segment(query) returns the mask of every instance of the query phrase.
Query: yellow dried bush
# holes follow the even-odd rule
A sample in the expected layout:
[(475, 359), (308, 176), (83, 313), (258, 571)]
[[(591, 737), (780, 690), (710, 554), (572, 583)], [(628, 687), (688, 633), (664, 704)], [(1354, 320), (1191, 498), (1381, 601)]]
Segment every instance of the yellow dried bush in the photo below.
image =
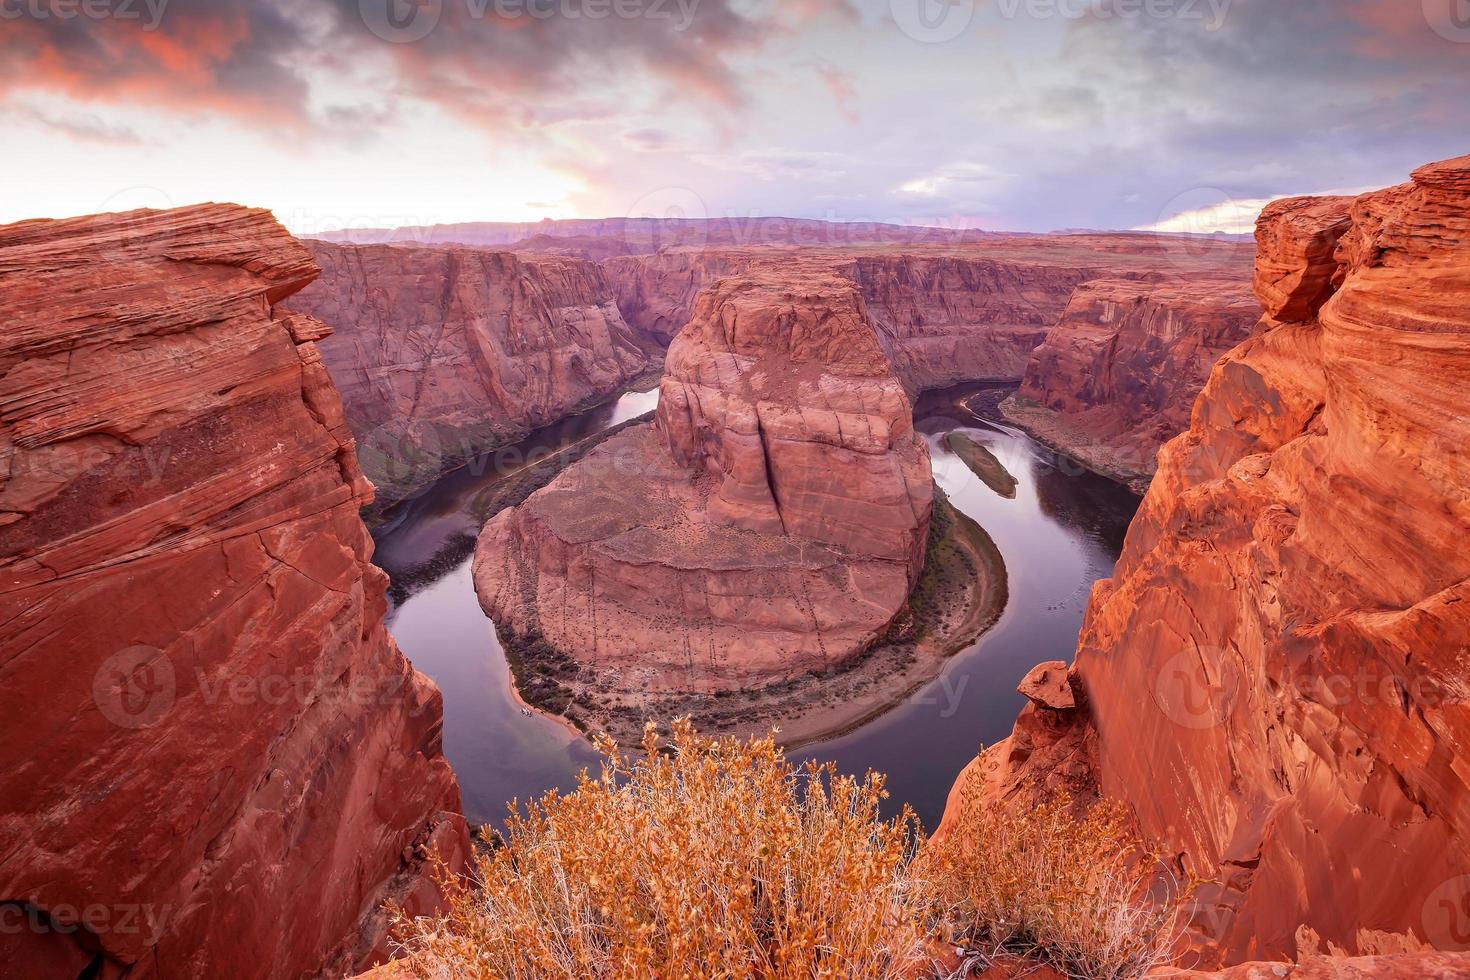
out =
[(663, 750), (651, 725), (645, 733), (644, 753), (630, 760), (607, 741), (598, 746), (606, 757), (599, 777), (583, 776), (571, 794), (549, 793), (522, 812), (513, 809), (504, 846), (479, 858), (475, 886), (449, 881), (447, 911), (438, 919), (396, 917), (396, 934), (417, 976), (435, 978), (885, 978), (902, 976), (915, 966), (925, 901), (907, 878), (918, 827), (910, 811), (888, 822), (878, 816), (884, 778), (871, 773), (862, 781), (836, 775), (834, 767), (790, 764), (771, 737), (750, 742), (700, 737), (686, 720), (674, 724), (671, 745)]
[(1014, 803), (983, 803), (980, 799), (981, 780), (976, 779), (962, 792), (962, 808), (952, 832), (929, 843), (915, 870), (929, 891), (936, 919), (956, 943), (989, 954), (1003, 952), (1043, 960), (1069, 976), (1089, 980), (1120, 980), (1142, 976), (1155, 966), (1173, 963), (1182, 945), (1185, 902), (1196, 883), (1179, 881), (1130, 829), (1125, 808), (1109, 801), (1096, 802), (1080, 819), (1065, 793), (1037, 806)]

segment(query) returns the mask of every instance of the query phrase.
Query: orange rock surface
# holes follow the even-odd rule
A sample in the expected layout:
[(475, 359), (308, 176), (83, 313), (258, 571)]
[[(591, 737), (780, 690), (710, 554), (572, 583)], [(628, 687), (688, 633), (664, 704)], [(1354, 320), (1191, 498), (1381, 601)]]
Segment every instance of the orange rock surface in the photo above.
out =
[(1073, 293), (1065, 311), (1030, 357), (1020, 389), (1001, 407), (1008, 417), (1042, 440), (1103, 474), (1144, 491), (1155, 470), (1157, 449), (1188, 426), (1191, 409), (1216, 360), (1248, 337), (1260, 318), (1261, 308), (1244, 276), (1202, 276), (1157, 282), (1104, 279), (1087, 282)]
[(422, 874), (425, 850), (436, 844), (452, 859), (467, 847), (457, 784), (440, 751), (440, 694), (404, 660), (383, 626), (385, 576), (369, 563), (372, 545), (357, 510), (372, 495), (315, 340), (327, 334), (321, 323), (273, 307), (317, 275), (311, 255), (264, 211), (205, 204), (176, 210), (21, 223), (0, 228), (0, 559), (0, 897), (5, 900), (0, 959), (15, 976), (281, 977), (345, 971), (384, 947), (379, 902), (394, 895), (421, 910), (435, 899)]
[(475, 557), (475, 582), (486, 612), (502, 627), (525, 637), (539, 637), (580, 663), (594, 666), (611, 689), (713, 691), (765, 684), (840, 665), (878, 637), (902, 608), (923, 561), (933, 492), (927, 450), (912, 428), (911, 406), (851, 281), (823, 271), (800, 275), (780, 270), (719, 279), (699, 296), (692, 320), (670, 347), (656, 426), (635, 427), (605, 443), (519, 507), (499, 515), (482, 532)]
[(320, 342), (321, 355), (342, 397), (349, 424), (358, 440), (364, 471), (377, 487), (380, 506), (407, 496), (462, 460), (519, 439), (529, 431), (617, 393), (647, 367), (647, 359), (618, 310), (611, 285), (600, 267), (586, 260), (452, 247), (351, 246), (312, 242), (308, 245), (324, 274), (284, 304), (330, 324), (333, 333)]
[(1421, 168), (1410, 183), (1360, 197), (1276, 202), (1260, 218), (1257, 290), (1268, 314), (1263, 331), (1229, 354), (1212, 372), (1185, 434), (1169, 443), (1112, 579), (1095, 587), (1074, 665), (1086, 694), (1102, 791), (1132, 806), (1144, 834), (1162, 841), (1184, 867), (1217, 880), (1200, 894), (1200, 938), (1226, 963), (1333, 952), (1348, 954), (1470, 949), (1470, 712), (1466, 702), (1470, 617), (1470, 427), (1464, 404), (1470, 385), (1470, 161), (1469, 156)]

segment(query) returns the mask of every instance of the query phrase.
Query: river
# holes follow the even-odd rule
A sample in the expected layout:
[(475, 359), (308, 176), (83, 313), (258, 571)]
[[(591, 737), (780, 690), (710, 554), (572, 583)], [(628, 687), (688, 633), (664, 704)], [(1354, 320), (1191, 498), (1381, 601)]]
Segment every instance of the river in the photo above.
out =
[[(952, 781), (981, 745), (1004, 739), (1024, 702), (1014, 686), (1029, 668), (1044, 660), (1071, 660), (1091, 584), (1110, 574), (1138, 500), (1123, 488), (1076, 467), (1008, 425), (982, 418), (962, 403), (975, 394), (977, 406), (994, 401), (994, 389), (970, 386), (924, 394), (915, 409), (916, 427), (929, 442), (936, 479), (954, 505), (988, 530), (1006, 561), (1010, 600), (999, 622), (979, 640), (950, 659), (941, 675), (893, 710), (843, 736), (805, 746), (792, 755), (836, 761), (843, 771), (879, 770), (888, 773), (892, 807), (908, 802), (928, 829), (936, 825)], [(658, 393), (628, 393), (616, 401), (538, 431), (517, 446), (476, 460), (395, 509), (390, 520), (375, 531), (376, 562), (400, 584), (390, 598), (388, 627), (412, 663), (438, 683), (445, 701), (445, 753), (460, 777), (466, 814), (473, 822), (499, 822), (510, 799), (526, 800), (554, 787), (572, 787), (577, 769), (597, 763), (590, 745), (555, 720), (522, 712), (513, 695), (507, 666), (494, 630), (478, 606), (471, 579), (468, 540), (478, 529), (475, 498), (526, 458), (547, 453), (654, 409)], [(945, 435), (958, 429), (991, 450), (1019, 481), (1015, 499), (1005, 499), (986, 487), (944, 444)]]

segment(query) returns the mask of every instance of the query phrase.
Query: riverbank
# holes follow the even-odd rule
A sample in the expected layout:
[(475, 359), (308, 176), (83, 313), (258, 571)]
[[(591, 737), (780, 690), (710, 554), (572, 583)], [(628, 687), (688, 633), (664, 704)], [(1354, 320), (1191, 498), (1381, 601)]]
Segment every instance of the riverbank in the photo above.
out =
[(1146, 493), (1153, 476), (1154, 458), (1142, 459), (1125, 448), (1114, 447), (1100, 441), (1096, 434), (1070, 422), (1066, 416), (1048, 409), (1031, 400), (1013, 394), (996, 404), (995, 411), (1000, 418), (1020, 429), (1039, 443), (1075, 462), (1079, 467), (1120, 484), (1139, 496)]
[[(622, 389), (585, 400), (570, 409), (557, 419), (536, 427), (523, 427), (504, 433), (498, 438), (479, 444), (459, 438), (448, 440), (451, 444), (457, 441), (465, 445), (458, 453), (444, 452), (435, 462), (434, 472), (418, 481), (402, 495), (390, 499), (376, 500), (361, 510), (362, 518), (370, 530), (375, 531), (391, 522), (401, 507), (412, 502), (422, 491), (478, 460), (515, 446), (542, 429), (573, 420), (614, 403), (630, 393), (649, 393), (658, 389), (663, 373), (663, 353), (649, 352), (649, 363), (643, 372), (628, 381)], [(415, 460), (408, 460), (406, 465), (414, 465)]]

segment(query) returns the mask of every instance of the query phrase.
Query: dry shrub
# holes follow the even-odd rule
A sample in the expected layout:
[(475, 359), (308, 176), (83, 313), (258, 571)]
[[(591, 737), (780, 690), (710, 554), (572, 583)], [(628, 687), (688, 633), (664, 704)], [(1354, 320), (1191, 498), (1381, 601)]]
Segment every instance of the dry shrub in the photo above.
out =
[(870, 773), (863, 781), (838, 776), (831, 766), (794, 767), (770, 738), (748, 742), (701, 737), (684, 721), (675, 723), (670, 751), (660, 751), (652, 725), (646, 730), (643, 756), (628, 760), (606, 741), (598, 746), (607, 758), (598, 779), (584, 774), (571, 795), (548, 794), (521, 813), (513, 809), (504, 846), (478, 860), (477, 888), (450, 883), (448, 910), (441, 919), (397, 920), (397, 934), (418, 976), (440, 978), (644, 977), (883, 978), (899, 976), (914, 964), (924, 900), (907, 880), (918, 825), (909, 811), (887, 823), (878, 816), (884, 778)]
[(980, 801), (981, 780), (973, 780), (962, 795), (962, 810), (952, 832), (929, 844), (916, 868), (931, 894), (937, 921), (947, 927), (951, 939), (972, 949), (1036, 957), (1070, 976), (1090, 980), (1117, 980), (1142, 976), (1155, 966), (1171, 963), (1182, 945), (1185, 902), (1195, 883), (1181, 883), (1130, 829), (1125, 808), (1107, 800), (1093, 805), (1080, 820), (1065, 793), (1037, 807), (1014, 802), (992, 803)]

